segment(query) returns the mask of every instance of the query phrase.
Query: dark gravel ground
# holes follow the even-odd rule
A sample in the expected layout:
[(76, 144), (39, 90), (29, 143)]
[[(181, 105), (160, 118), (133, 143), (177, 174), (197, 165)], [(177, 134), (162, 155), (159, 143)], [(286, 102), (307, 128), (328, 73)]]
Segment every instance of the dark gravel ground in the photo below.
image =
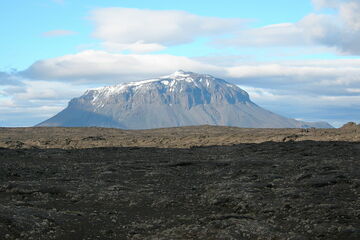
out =
[(195, 147), (186, 149), (176, 148), (154, 148), (124, 147), (77, 149), (16, 149), (0, 148), (0, 239), (165, 239), (274, 239), (305, 240), (309, 239), (340, 240), (360, 240), (360, 142), (343, 142), (289, 141), (285, 142), (246, 143), (230, 146)]

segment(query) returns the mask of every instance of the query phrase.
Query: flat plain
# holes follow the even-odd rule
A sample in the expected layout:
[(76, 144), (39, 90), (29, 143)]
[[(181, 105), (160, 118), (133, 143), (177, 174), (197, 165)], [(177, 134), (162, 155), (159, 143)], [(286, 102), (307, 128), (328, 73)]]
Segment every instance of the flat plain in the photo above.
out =
[(131, 131), (115, 129), (95, 128), (0, 128), (0, 239), (213, 239), (275, 239), (302, 240), (310, 239), (343, 240), (360, 239), (360, 125), (349, 124), (340, 129), (249, 129), (208, 126)]

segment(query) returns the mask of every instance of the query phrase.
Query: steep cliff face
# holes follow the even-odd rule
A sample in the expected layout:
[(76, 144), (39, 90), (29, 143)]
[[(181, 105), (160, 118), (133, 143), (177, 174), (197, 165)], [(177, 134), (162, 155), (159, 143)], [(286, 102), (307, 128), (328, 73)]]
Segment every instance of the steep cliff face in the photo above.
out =
[(113, 127), (128, 129), (142, 129), (197, 125), (219, 125), (258, 128), (273, 128), (332, 127), (328, 124), (323, 122), (313, 123), (308, 123), (286, 118), (268, 111), (258, 106), (250, 100), (248, 93), (235, 85), (209, 75), (178, 71), (170, 75), (148, 80), (106, 87), (87, 91), (83, 96), (71, 100), (67, 108), (53, 117), (39, 124), (39, 126), (90, 126)]

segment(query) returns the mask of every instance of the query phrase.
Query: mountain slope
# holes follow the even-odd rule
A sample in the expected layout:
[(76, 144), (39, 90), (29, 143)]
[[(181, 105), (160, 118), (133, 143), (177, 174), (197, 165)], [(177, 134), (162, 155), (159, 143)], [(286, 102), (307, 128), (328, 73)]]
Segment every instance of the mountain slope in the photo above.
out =
[(258, 106), (250, 100), (248, 93), (235, 85), (209, 75), (178, 71), (170, 75), (160, 78), (106, 87), (85, 92), (83, 96), (71, 100), (67, 108), (53, 117), (39, 124), (38, 126), (90, 126), (113, 127), (128, 129), (144, 129), (168, 127), (198, 125), (219, 125), (258, 128), (296, 128), (309, 127), (332, 128), (329, 124), (322, 122), (308, 123), (286, 118), (268, 111)]

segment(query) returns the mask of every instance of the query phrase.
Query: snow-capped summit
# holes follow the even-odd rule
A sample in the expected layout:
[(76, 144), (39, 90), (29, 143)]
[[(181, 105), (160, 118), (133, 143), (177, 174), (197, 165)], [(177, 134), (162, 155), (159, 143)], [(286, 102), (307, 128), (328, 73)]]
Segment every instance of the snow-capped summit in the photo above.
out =
[(167, 76), (161, 77), (164, 78), (182, 78), (190, 76), (190, 75), (194, 73), (190, 72), (187, 72), (182, 70), (179, 70)]
[(105, 87), (86, 91), (83, 96), (71, 100), (67, 108), (55, 116), (38, 125), (41, 126), (89, 126), (116, 127), (128, 129), (141, 129), (209, 124), (214, 125), (219, 125), (247, 127), (332, 127), (325, 123), (306, 123), (283, 117), (262, 109), (250, 100), (248, 93), (233, 84), (207, 74), (201, 74), (179, 70), (172, 74), (157, 78)]

